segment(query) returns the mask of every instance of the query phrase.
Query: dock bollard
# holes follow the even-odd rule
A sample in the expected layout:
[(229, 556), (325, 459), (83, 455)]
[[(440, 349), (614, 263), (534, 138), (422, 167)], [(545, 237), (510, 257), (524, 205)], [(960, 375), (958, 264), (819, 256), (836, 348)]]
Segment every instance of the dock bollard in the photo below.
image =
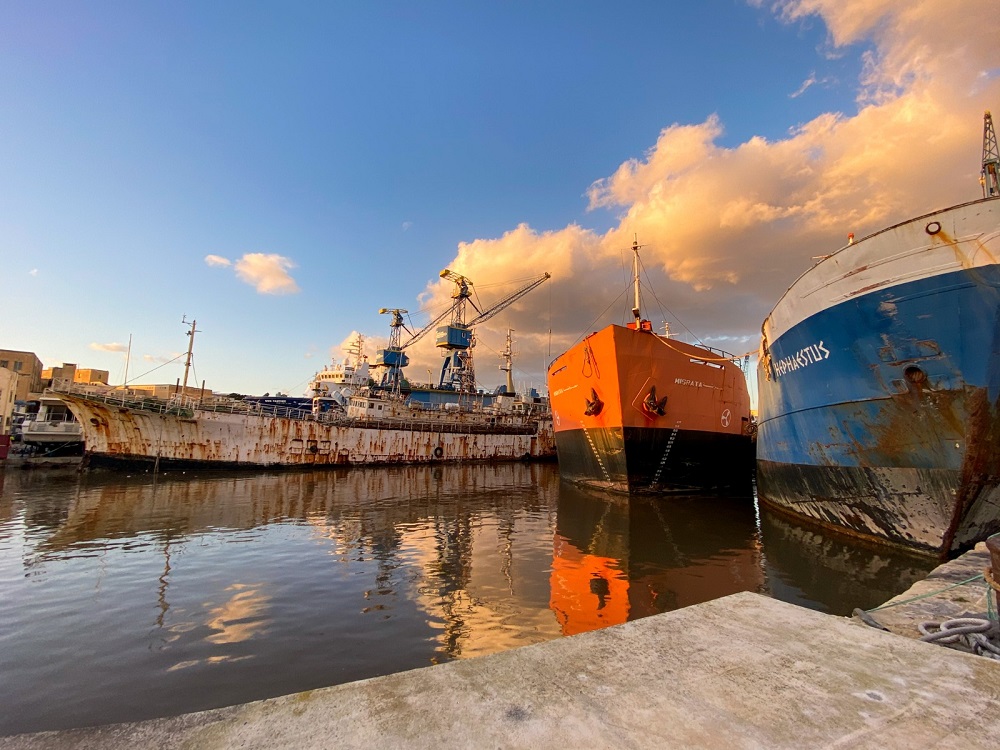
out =
[(994, 536), (986, 539), (986, 545), (990, 554), (991, 562), (991, 567), (985, 570), (983, 574), (992, 574), (986, 576), (987, 581), (992, 589), (997, 611), (1000, 611), (1000, 536)]

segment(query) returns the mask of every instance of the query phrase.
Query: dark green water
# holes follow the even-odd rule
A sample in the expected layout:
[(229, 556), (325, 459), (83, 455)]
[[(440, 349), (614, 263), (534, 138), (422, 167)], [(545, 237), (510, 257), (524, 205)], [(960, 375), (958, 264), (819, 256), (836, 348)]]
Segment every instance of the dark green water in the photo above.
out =
[(759, 512), (753, 500), (704, 496), (632, 501), (583, 492), (561, 482), (555, 464), (514, 464), (334, 470), (311, 473), (137, 476), (11, 469), (0, 473), (0, 734), (137, 720), (245, 702), (515, 648), (682, 607), (741, 591), (752, 591), (837, 615), (883, 603), (923, 576), (934, 564), (858, 546)]

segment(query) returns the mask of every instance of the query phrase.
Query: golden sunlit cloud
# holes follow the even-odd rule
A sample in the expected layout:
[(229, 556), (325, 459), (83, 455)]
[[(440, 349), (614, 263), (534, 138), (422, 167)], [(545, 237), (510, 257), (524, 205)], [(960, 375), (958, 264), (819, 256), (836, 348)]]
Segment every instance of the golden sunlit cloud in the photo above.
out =
[[(628, 319), (629, 248), (635, 239), (642, 245), (643, 276), (656, 294), (643, 297), (645, 312), (658, 329), (665, 323), (688, 340), (701, 340), (737, 354), (756, 349), (761, 322), (788, 286), (819, 256), (843, 247), (849, 233), (861, 236), (915, 215), (980, 197), (979, 177), (983, 110), (1000, 108), (1000, 13), (988, 12), (980, 0), (919, 0), (902, 4), (893, 0), (758, 0), (750, 3), (792, 25), (817, 17), (829, 29), (827, 57), (857, 54), (864, 67), (856, 86), (857, 112), (827, 112), (803, 123), (789, 123), (788, 136), (774, 141), (756, 136), (729, 148), (719, 145), (726, 126), (717, 114), (707, 113), (703, 122), (667, 124), (646, 154), (625, 160), (612, 175), (595, 180), (587, 192), (589, 209), (616, 212), (618, 225), (602, 235), (576, 225), (541, 233), (522, 223), (499, 238), (462, 242), (448, 267), (473, 279), (481, 294), (489, 284), (549, 272), (554, 278), (478, 330), (477, 373), (485, 383), (499, 382), (491, 352), (499, 348), (507, 325), (517, 330), (521, 365), (540, 383), (544, 363), (592, 329)], [(425, 309), (444, 309), (451, 301), (452, 283), (435, 279), (419, 298)], [(423, 340), (409, 355), (418, 367), (440, 366), (440, 355)], [(801, 93), (819, 82), (812, 66), (802, 71)]]
[[(791, 283), (812, 264), (814, 256), (829, 254), (845, 245), (849, 232), (859, 237), (915, 215), (980, 197), (979, 177), (983, 110), (1000, 108), (1000, 14), (985, 12), (980, 0), (918, 0), (904, 4), (889, 0), (749, 0), (755, 6), (789, 24), (822, 20), (828, 31), (827, 45), (817, 57), (857, 56), (863, 71), (855, 86), (856, 112), (825, 112), (804, 122), (789, 122), (786, 137), (770, 140), (757, 135), (733, 146), (720, 145), (726, 126), (718, 114), (707, 112), (702, 122), (666, 124), (645, 154), (625, 159), (611, 175), (596, 178), (586, 191), (590, 211), (613, 212), (617, 225), (602, 234), (575, 224), (542, 233), (522, 222), (498, 238), (482, 238), (460, 243), (449, 268), (473, 280), (477, 304), (489, 305), (530, 277), (549, 271), (553, 278), (476, 330), (476, 372), (481, 385), (500, 383), (497, 358), (507, 327), (513, 328), (520, 355), (515, 364), (521, 381), (541, 387), (546, 363), (584, 335), (609, 323), (629, 321), (631, 245), (636, 240), (641, 246), (644, 312), (657, 329), (740, 354), (757, 350), (761, 322)], [(430, 334), (408, 349), (413, 379), (440, 370), (441, 356)], [(426, 321), (452, 304), (453, 283), (435, 278), (418, 298)], [(789, 96), (796, 99), (812, 86), (833, 84), (810, 67), (801, 70), (802, 85)]]
[(244, 255), (234, 263), (225, 257), (211, 254), (204, 257), (205, 264), (214, 267), (233, 267), (238, 278), (255, 288), (259, 294), (283, 295), (296, 293), (301, 291), (288, 271), (297, 266), (292, 260), (277, 254), (249, 253)]
[(295, 267), (295, 263), (289, 259), (277, 254), (251, 253), (242, 256), (235, 264), (236, 273), (241, 280), (255, 287), (258, 293), (280, 295), (297, 293), (299, 289), (293, 278), (289, 275), (288, 270)]

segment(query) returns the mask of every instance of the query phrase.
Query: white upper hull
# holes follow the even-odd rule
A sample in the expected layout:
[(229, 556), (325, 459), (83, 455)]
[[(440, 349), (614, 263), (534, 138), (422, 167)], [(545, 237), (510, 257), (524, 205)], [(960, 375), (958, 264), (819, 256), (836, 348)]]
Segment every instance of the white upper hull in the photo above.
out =
[(860, 295), (954, 271), (997, 264), (1000, 253), (1000, 197), (971, 202), (922, 216), (888, 228), (840, 249), (802, 274), (782, 297), (762, 326), (766, 342), (774, 342), (795, 325), (817, 313)]

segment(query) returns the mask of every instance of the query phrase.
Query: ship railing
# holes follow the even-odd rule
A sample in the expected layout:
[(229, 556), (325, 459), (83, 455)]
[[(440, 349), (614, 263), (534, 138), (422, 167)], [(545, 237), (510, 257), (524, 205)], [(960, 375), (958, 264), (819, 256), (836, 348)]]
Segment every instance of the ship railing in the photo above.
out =
[(537, 423), (530, 421), (520, 424), (514, 424), (478, 422), (454, 422), (431, 420), (391, 418), (385, 419), (357, 417), (350, 417), (340, 412), (327, 412), (315, 414), (311, 411), (285, 406), (233, 402), (229, 403), (203, 404), (198, 407), (199, 412), (210, 411), (232, 413), (320, 422), (332, 426), (363, 428), (368, 429), (406, 431), (434, 431), (443, 433), (474, 434), (534, 434), (537, 430)]
[(317, 415), (308, 414), (307, 418), (334, 426), (397, 431), (420, 431), (456, 434), (534, 434), (538, 428), (537, 422), (533, 420), (525, 420), (520, 423), (476, 421), (450, 421), (434, 419), (419, 419), (419, 412), (412, 417), (392, 417), (386, 418), (364, 417), (350, 417), (342, 413), (332, 413), (328, 412)]
[(27, 415), (22, 423), (43, 424), (50, 424), (54, 425), (65, 422), (75, 422), (75, 417), (70, 413), (50, 413), (43, 414)]
[(698, 346), (711, 352), (717, 354), (721, 358), (727, 359), (736, 363), (740, 361), (742, 357), (716, 347), (699, 343)]
[(745, 376), (749, 377), (749, 355), (736, 355), (730, 352), (714, 347), (707, 345), (699, 344), (701, 347), (719, 355), (720, 359), (725, 359), (730, 361), (737, 365), (743, 372)]
[(538, 427), (536, 422), (526, 422), (519, 424), (481, 422), (477, 421), (451, 422), (431, 420), (405, 419), (348, 418), (339, 422), (344, 426), (385, 431), (416, 431), (455, 434), (536, 434)]
[(136, 396), (120, 390), (100, 391), (67, 381), (53, 382), (52, 392), (82, 397), (88, 400), (154, 413), (177, 415), (190, 418), (197, 412), (226, 413), (321, 422), (333, 426), (355, 427), (382, 430), (426, 431), (455, 434), (534, 434), (538, 428), (536, 420), (527, 420), (520, 424), (511, 424), (498, 421), (494, 423), (475, 421), (452, 422), (441, 420), (359, 418), (331, 412), (314, 414), (310, 411), (287, 406), (258, 404), (228, 399), (200, 401), (189, 398), (174, 398), (167, 400)]
[(244, 414), (254, 414), (305, 419), (310, 416), (308, 412), (285, 406), (261, 405), (230, 399), (201, 399), (176, 393), (166, 400), (119, 388), (97, 388), (64, 380), (53, 381), (51, 390), (55, 393), (61, 393), (83, 397), (89, 400), (149, 412), (163, 414), (172, 414), (190, 417), (197, 411), (205, 411)]
[(193, 409), (184, 401), (177, 399), (166, 400), (139, 394), (129, 390), (110, 387), (98, 387), (76, 383), (66, 380), (55, 380), (50, 390), (54, 393), (77, 396), (92, 401), (144, 411), (167, 414), (179, 414), (189, 416), (193, 416)]

